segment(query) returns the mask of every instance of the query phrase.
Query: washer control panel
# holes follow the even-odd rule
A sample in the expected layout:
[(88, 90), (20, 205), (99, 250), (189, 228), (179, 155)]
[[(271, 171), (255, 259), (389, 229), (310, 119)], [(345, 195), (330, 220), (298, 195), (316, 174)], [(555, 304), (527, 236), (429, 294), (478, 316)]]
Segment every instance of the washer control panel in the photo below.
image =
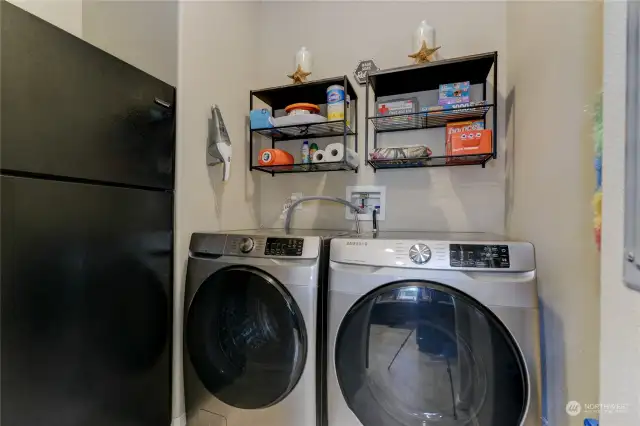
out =
[(264, 251), (264, 255), (269, 256), (302, 256), (303, 251), (304, 239), (302, 238), (280, 238), (270, 237), (272, 238), (267, 238)]
[(509, 245), (491, 245), (469, 244), (449, 244), (450, 266), (453, 267), (476, 268), (510, 268)]
[(238, 256), (256, 258), (276, 258), (280, 261), (297, 259), (317, 259), (320, 253), (320, 237), (315, 236), (303, 237), (273, 236), (255, 234), (253, 235), (229, 234), (223, 237), (226, 237), (226, 243), (222, 254), (234, 256)]

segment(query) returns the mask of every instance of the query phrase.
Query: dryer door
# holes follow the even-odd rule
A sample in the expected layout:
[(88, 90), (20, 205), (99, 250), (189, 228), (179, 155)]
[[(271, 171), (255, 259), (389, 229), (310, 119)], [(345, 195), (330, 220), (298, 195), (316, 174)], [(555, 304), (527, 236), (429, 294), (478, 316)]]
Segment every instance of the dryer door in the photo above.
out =
[(221, 269), (209, 277), (198, 289), (189, 308), (186, 321), (185, 339), (190, 359), (199, 378), (209, 392), (225, 403), (238, 408), (253, 409), (268, 407), (284, 399), (293, 389), (301, 376), (306, 358), (307, 345), (304, 321), (300, 311), (290, 293), (271, 276), (256, 268), (239, 266)]
[(348, 405), (364, 426), (424, 426), (428, 425), (455, 426), (470, 425), (513, 426), (520, 425), (527, 409), (528, 393), (528, 378), (520, 350), (505, 327), (489, 309), (467, 295), (443, 285), (421, 281), (401, 281), (382, 287), (362, 297), (348, 312), (339, 328), (334, 353), (338, 382)]

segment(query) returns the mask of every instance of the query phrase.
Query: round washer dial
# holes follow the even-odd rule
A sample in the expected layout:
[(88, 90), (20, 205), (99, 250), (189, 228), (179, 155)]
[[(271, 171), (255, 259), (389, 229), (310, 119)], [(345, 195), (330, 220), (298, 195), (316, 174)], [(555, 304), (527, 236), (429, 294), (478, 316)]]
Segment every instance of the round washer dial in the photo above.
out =
[(431, 256), (431, 250), (427, 245), (423, 244), (415, 244), (410, 248), (409, 252), (409, 256), (412, 262), (421, 265), (426, 263), (430, 260)]
[(252, 238), (246, 237), (240, 241), (240, 251), (243, 253), (249, 253), (254, 247), (254, 241)]

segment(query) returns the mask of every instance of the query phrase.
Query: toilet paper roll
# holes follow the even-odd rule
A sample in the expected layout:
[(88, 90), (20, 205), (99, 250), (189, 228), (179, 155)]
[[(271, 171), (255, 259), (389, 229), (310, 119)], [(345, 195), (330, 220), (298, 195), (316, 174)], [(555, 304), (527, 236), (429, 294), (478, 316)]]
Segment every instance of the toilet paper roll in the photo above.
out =
[[(333, 144), (329, 144), (325, 149), (325, 156), (326, 162), (337, 162), (345, 160), (345, 148), (343, 144), (339, 143), (335, 143)], [(346, 150), (346, 160), (352, 167), (357, 167), (359, 163), (359, 158), (358, 153), (352, 149), (348, 148)]]
[(327, 160), (327, 156), (325, 150), (316, 150), (312, 158), (312, 163), (319, 163), (326, 162)]

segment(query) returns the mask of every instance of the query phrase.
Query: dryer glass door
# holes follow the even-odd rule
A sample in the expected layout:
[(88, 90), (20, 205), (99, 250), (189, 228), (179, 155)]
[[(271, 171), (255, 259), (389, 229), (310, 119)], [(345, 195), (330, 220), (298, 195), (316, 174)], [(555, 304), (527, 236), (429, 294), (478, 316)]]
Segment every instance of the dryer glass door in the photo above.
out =
[(521, 353), (507, 329), (487, 308), (468, 296), (449, 287), (430, 282), (404, 281), (382, 287), (361, 298), (346, 315), (339, 329), (334, 353), (339, 384), (348, 405), (364, 426), (455, 426), (472, 425), (511, 426), (520, 425), (526, 411), (528, 396), (528, 386), (526, 369)]
[(307, 345), (304, 321), (297, 305), (285, 288), (271, 276), (257, 269), (248, 267), (229, 267), (214, 273), (198, 289), (189, 308), (186, 321), (185, 338), (190, 359), (198, 376), (206, 388), (220, 400), (232, 406), (247, 409), (264, 408), (279, 402), (291, 392), (301, 376), (305, 362)]

